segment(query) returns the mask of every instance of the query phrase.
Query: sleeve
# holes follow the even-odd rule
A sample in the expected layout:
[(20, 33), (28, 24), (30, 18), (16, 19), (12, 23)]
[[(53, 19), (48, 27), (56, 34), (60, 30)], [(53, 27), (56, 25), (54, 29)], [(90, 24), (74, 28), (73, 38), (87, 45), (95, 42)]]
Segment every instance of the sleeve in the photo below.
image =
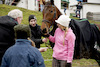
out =
[(33, 42), (34, 40), (35, 44), (42, 44), (42, 42), (43, 44), (42, 39), (35, 39), (33, 35), (31, 38)]
[(51, 42), (55, 43), (55, 38), (57, 34), (58, 28), (55, 30), (54, 36), (50, 35), (48, 38)]
[(59, 29), (58, 27), (55, 31), (54, 36), (50, 35), (48, 38), (51, 42), (55, 43), (55, 39), (59, 30)]
[(41, 54), (42, 53), (39, 53), (37, 63), (38, 67), (45, 67), (44, 60)]
[(50, 35), (48, 39), (52, 42), (55, 43), (55, 36)]
[(72, 34), (70, 34), (68, 38), (68, 52), (67, 63), (72, 63), (74, 52), (75, 39), (75, 37), (74, 33)]
[(45, 67), (44, 60), (39, 50), (37, 49), (33, 50), (36, 52), (33, 54), (35, 56), (30, 58), (32, 60), (34, 64), (33, 63), (33, 67)]
[(2, 59), (1, 67), (8, 67), (7, 64), (6, 57), (5, 53)]

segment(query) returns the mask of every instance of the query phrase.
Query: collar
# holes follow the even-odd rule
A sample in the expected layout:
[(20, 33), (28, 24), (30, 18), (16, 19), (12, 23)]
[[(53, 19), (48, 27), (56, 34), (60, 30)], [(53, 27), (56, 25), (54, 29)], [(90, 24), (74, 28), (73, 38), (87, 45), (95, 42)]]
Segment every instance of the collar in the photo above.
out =
[(14, 20), (17, 25), (19, 23), (13, 18), (9, 16), (11, 18), (9, 19), (13, 21)]
[(16, 39), (16, 42), (27, 42), (31, 44), (31, 41), (27, 39)]
[(37, 26), (37, 23), (35, 27), (33, 27), (30, 25), (29, 25), (31, 29), (36, 30), (38, 25)]

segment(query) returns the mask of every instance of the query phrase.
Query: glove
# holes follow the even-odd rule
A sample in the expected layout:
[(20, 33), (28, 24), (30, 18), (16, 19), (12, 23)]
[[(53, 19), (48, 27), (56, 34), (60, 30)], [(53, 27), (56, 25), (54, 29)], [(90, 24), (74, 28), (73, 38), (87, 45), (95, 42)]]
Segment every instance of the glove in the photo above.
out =
[(47, 35), (43, 35), (43, 37), (49, 37), (51, 35), (49, 34), (45, 34)]
[(72, 67), (71, 64), (72, 63), (67, 63), (67, 67)]

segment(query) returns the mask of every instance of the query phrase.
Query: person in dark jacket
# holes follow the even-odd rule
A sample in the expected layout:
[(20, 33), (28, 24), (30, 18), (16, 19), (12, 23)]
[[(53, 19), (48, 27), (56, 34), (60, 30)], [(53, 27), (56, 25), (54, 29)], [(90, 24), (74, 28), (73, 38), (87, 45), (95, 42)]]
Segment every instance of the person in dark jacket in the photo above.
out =
[(66, 15), (67, 5), (67, 3), (65, 2), (63, 3), (64, 11), (65, 16)]
[(35, 42), (36, 48), (40, 48), (40, 44), (47, 42), (47, 39), (45, 38), (41, 39), (42, 34), (41, 31), (40, 26), (36, 23), (37, 21), (36, 17), (34, 15), (30, 15), (29, 18), (29, 25), (31, 29), (31, 35), (32, 33), (31, 40)]
[(6, 50), (15, 43), (14, 37), (15, 39), (14, 34), (14, 32), (13, 27), (16, 25), (21, 23), (23, 16), (22, 11), (21, 11), (18, 9), (13, 9), (15, 10), (11, 10), (8, 14), (9, 15), (4, 16), (0, 16), (0, 65), (1, 63), (2, 57)]
[(76, 8), (76, 17), (79, 17), (80, 19), (80, 12), (82, 8), (82, 2), (80, 0), (76, 6), (77, 10)]
[(16, 43), (14, 45), (7, 49), (7, 50), (4, 55), (2, 59), (2, 62), (1, 67), (45, 67), (43, 58), (40, 52), (37, 48), (33, 47), (31, 41), (27, 39), (29, 38), (27, 37), (30, 37), (31, 33), (29, 25), (19, 24), (21, 25), (16, 25), (14, 28), (16, 40)]

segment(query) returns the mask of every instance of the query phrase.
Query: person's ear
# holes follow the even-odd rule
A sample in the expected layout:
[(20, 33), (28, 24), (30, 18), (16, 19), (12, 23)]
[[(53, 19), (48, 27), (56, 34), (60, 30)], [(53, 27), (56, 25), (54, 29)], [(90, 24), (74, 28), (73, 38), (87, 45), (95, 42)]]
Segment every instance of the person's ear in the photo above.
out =
[(19, 21), (19, 17), (17, 17), (16, 19), (17, 23)]
[(18, 23), (19, 24), (21, 24), (22, 18), (21, 17), (17, 17), (16, 20)]

